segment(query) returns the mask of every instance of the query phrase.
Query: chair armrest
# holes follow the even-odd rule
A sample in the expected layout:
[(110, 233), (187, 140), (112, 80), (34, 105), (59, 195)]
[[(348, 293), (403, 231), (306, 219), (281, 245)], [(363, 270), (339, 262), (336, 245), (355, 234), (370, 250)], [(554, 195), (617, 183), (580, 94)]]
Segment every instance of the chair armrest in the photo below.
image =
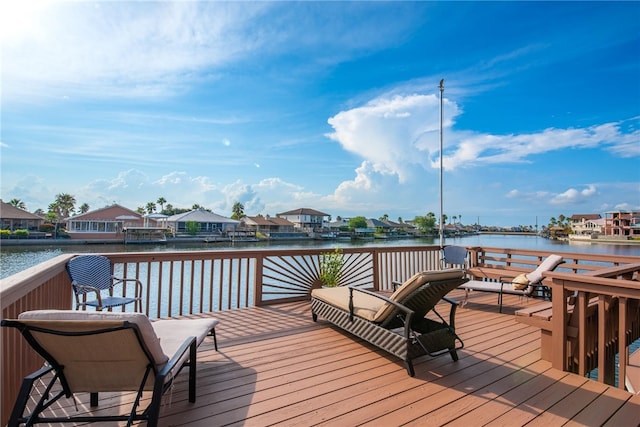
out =
[(353, 290), (373, 296), (393, 305), (408, 314), (413, 314), (413, 310), (410, 309), (402, 304), (387, 297), (371, 291), (357, 287), (347, 286), (350, 290), (350, 305), (352, 305), (352, 296)]
[(453, 306), (458, 306), (459, 304), (460, 303), (456, 301), (449, 298), (445, 296), (445, 297), (442, 298), (442, 300), (447, 302), (451, 304)]
[[(82, 290), (85, 294), (86, 293), (92, 292), (96, 294), (96, 299), (98, 302), (98, 306), (102, 306), (101, 294), (100, 289), (87, 285), (81, 285), (76, 283), (76, 284), (72, 285), (78, 290)], [(78, 294), (76, 292), (76, 298), (79, 298)]]
[(410, 327), (414, 311), (400, 303), (391, 299), (387, 297), (368, 290), (352, 286), (348, 286), (349, 290), (349, 303), (350, 321), (353, 321), (354, 312), (353, 299), (353, 291), (355, 290), (359, 292), (367, 294), (373, 296), (393, 305), (400, 310), (404, 312), (406, 316), (404, 324), (405, 324), (405, 337), (409, 338), (411, 329)]
[(113, 282), (111, 288), (112, 290), (116, 285), (121, 284), (125, 284), (128, 282), (135, 282), (136, 284), (135, 295), (136, 298), (141, 298), (142, 294), (142, 284), (140, 280), (136, 278), (122, 278), (114, 276), (111, 276)]
[(397, 281), (395, 281), (395, 280), (391, 282), (393, 287), (394, 292), (396, 289), (397, 291), (397, 287), (402, 285), (404, 283)]
[[(197, 345), (195, 336), (191, 336), (186, 338), (182, 345), (180, 346), (176, 352), (171, 358), (157, 374), (163, 378), (166, 377), (176, 366), (178, 362), (182, 359), (185, 353), (189, 350), (192, 345)], [(177, 376), (183, 366), (178, 366), (177, 370), (173, 376)]]
[[(456, 301), (449, 298), (445, 296), (441, 299), (446, 302), (447, 302), (452, 305), (451, 306), (449, 316), (449, 324), (455, 331), (455, 314), (456, 310), (460, 303)], [(437, 312), (434, 306), (434, 311), (437, 315), (438, 314)]]

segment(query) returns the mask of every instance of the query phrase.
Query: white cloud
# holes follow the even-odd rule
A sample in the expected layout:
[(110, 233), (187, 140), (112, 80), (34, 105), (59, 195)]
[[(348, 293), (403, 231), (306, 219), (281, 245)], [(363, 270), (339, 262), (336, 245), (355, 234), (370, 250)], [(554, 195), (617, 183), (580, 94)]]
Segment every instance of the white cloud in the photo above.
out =
[[(401, 183), (409, 179), (411, 168), (416, 165), (426, 166), (433, 155), (439, 151), (439, 99), (434, 95), (411, 94), (406, 96), (396, 95), (378, 97), (363, 106), (344, 111), (328, 119), (328, 123), (334, 128), (334, 132), (327, 135), (331, 139), (340, 143), (344, 149), (361, 157), (366, 160), (370, 169), (378, 173), (396, 175)], [(446, 100), (446, 119), (443, 126), (451, 127), (454, 117), (460, 113), (457, 105)]]
[[(397, 175), (401, 184), (411, 179), (411, 171), (415, 166), (439, 169), (439, 99), (434, 95), (403, 95), (391, 94), (377, 97), (363, 106), (343, 111), (328, 119), (328, 123), (334, 128), (334, 132), (326, 136), (340, 143), (344, 149), (364, 159), (368, 164), (367, 168), (377, 173)], [(503, 164), (528, 163), (533, 155), (570, 148), (601, 148), (621, 157), (631, 157), (640, 155), (640, 130), (623, 133), (623, 126), (637, 126), (640, 118), (634, 118), (624, 122), (608, 123), (582, 128), (556, 129), (546, 129), (538, 133), (501, 135), (484, 134), (467, 131), (459, 131), (453, 128), (455, 119), (461, 112), (456, 103), (445, 99), (445, 119), (443, 125), (446, 136), (443, 163), (444, 169), (448, 171), (488, 164)], [(354, 183), (365, 181), (359, 176), (361, 172), (357, 171)]]
[(622, 131), (623, 124), (627, 122), (639, 122), (638, 117), (624, 122), (608, 123), (582, 128), (556, 129), (547, 129), (538, 133), (511, 135), (494, 135), (451, 131), (448, 136), (453, 140), (452, 144), (456, 147), (453, 154), (446, 155), (444, 161), (447, 169), (453, 170), (459, 167), (469, 167), (484, 163), (489, 164), (528, 162), (528, 158), (533, 155), (570, 148), (601, 148), (621, 157), (632, 157), (640, 155), (640, 131), (634, 131), (627, 133)]
[(31, 0), (0, 3), (39, 4), (38, 8), (22, 7), (15, 11), (2, 8), (3, 22), (15, 23), (10, 34), (8, 25), (0, 25), (3, 56), (3, 84), (3, 97), (53, 99), (90, 95), (98, 98), (117, 97), (136, 98), (169, 96), (189, 90), (193, 81), (223, 79), (226, 67), (257, 55), (276, 56), (297, 50), (314, 52), (313, 59), (289, 71), (293, 73), (313, 73), (363, 53), (398, 42), (418, 23), (411, 6), (398, 5), (393, 12), (397, 19), (390, 19), (388, 8), (369, 6), (365, 15), (359, 5), (307, 4), (301, 10), (279, 2), (216, 2), (212, 1), (120, 2), (114, 1), (92, 2)]
[(554, 193), (547, 191), (540, 191), (524, 192), (520, 190), (513, 189), (505, 194), (505, 198), (524, 200), (534, 203), (538, 206), (544, 204), (559, 206), (568, 206), (593, 202), (600, 195), (596, 185), (591, 184), (582, 190), (570, 188), (561, 193)]
[(270, 7), (266, 4), (241, 5), (207, 2), (160, 2), (156, 3), (138, 2), (51, 2), (40, 14), (32, 14), (33, 26), (20, 37), (3, 36), (3, 78), (12, 83), (10, 93), (16, 91), (33, 95), (47, 86), (47, 94), (57, 89), (66, 96), (70, 92), (94, 93), (100, 96), (159, 96), (182, 89), (184, 82), (194, 78), (193, 72), (207, 66), (219, 66), (260, 46), (249, 32), (238, 31)]
[(597, 188), (593, 185), (589, 185), (588, 187), (582, 190), (571, 188), (562, 193), (556, 195), (550, 200), (550, 204), (555, 205), (568, 205), (581, 204), (591, 200), (597, 193)]

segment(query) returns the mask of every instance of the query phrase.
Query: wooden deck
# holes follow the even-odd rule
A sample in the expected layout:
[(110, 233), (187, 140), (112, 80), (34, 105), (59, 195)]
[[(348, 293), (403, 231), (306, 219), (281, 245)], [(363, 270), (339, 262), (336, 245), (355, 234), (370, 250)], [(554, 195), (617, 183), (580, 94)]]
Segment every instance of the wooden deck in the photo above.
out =
[[(334, 426), (457, 425), (461, 426), (498, 425), (584, 425), (637, 426), (640, 422), (640, 397), (586, 378), (556, 370), (540, 358), (540, 333), (538, 328), (515, 322), (513, 314), (516, 309), (539, 301), (504, 295), (504, 313), (499, 314), (495, 294), (472, 293), (466, 306), (457, 312), (457, 331), (464, 341), (465, 348), (459, 352), (460, 360), (454, 363), (448, 355), (435, 358), (425, 357), (415, 363), (416, 377), (409, 377), (402, 362), (322, 321), (312, 322), (308, 302), (228, 311), (214, 314), (220, 321), (217, 331), (219, 351), (215, 351), (209, 339), (199, 348), (197, 400), (193, 405), (187, 401), (186, 374), (180, 375), (172, 391), (166, 394), (160, 422), (161, 426), (221, 426), (232, 425), (255, 426), (304, 426), (319, 425)], [(100, 399), (100, 410), (113, 411), (131, 401), (131, 395), (104, 395)], [(76, 408), (71, 401), (54, 410), (75, 412)], [(85, 395), (77, 405), (80, 411), (88, 407)], [(462, 292), (456, 291), (451, 296), (462, 301)]]

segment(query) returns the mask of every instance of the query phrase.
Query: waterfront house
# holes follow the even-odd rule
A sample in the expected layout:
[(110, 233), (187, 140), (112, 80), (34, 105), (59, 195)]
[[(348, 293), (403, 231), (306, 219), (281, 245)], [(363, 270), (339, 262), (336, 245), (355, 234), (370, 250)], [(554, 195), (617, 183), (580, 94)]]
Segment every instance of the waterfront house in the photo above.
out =
[(198, 209), (170, 216), (166, 220), (167, 225), (177, 234), (191, 234), (192, 232), (187, 224), (192, 223), (198, 224), (198, 228), (195, 232), (198, 234), (206, 233), (207, 234), (224, 234), (234, 230), (240, 225), (240, 221), (235, 220), (203, 209)]
[(137, 212), (117, 204), (113, 204), (104, 208), (94, 210), (71, 217), (67, 220), (67, 232), (71, 239), (96, 240), (113, 240), (124, 241), (124, 229), (129, 228), (140, 228), (145, 227), (145, 218)]
[(322, 231), (324, 221), (329, 219), (330, 215), (310, 208), (301, 208), (276, 214), (277, 217), (285, 219), (294, 224), (296, 231), (302, 231), (310, 234), (316, 232)]
[(604, 232), (605, 236), (611, 236), (629, 238), (640, 238), (640, 211), (628, 211), (621, 210), (617, 211), (605, 212), (605, 219)]
[(395, 222), (390, 220), (386, 220), (385, 223), (391, 227), (392, 231), (396, 233), (399, 236), (415, 235), (418, 231), (414, 225), (407, 222)]
[(273, 217), (269, 216), (258, 215), (256, 216), (246, 216), (241, 219), (241, 223), (243, 227), (257, 234), (258, 233), (268, 238), (277, 238), (292, 237), (296, 234), (295, 227), (293, 223), (284, 218)]
[(0, 227), (1, 229), (14, 231), (20, 229), (32, 231), (37, 231), (40, 225), (44, 224), (44, 219), (41, 217), (7, 203), (0, 200)]
[(395, 235), (395, 233), (392, 233), (392, 227), (388, 224), (382, 221), (378, 220), (374, 218), (370, 218), (366, 220), (367, 224), (367, 228), (374, 229), (376, 237), (380, 238), (391, 237)]
[(573, 234), (580, 235), (585, 235), (598, 234), (602, 232), (604, 225), (605, 221), (600, 214), (573, 214), (570, 219), (570, 223)]

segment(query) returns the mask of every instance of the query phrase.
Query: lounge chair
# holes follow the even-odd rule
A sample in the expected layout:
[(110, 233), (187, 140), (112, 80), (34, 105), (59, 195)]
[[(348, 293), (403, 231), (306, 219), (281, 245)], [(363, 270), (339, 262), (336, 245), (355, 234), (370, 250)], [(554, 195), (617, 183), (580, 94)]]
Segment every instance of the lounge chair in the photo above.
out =
[[(64, 422), (80, 423), (84, 422), (127, 421), (127, 426), (135, 421), (146, 420), (148, 426), (157, 426), (162, 396), (183, 367), (189, 366), (188, 400), (195, 403), (196, 371), (196, 350), (208, 334), (213, 334), (216, 349), (215, 333), (216, 319), (210, 318), (177, 320), (173, 319), (151, 322), (143, 313), (122, 313), (63, 310), (40, 310), (25, 312), (19, 315), (18, 320), (2, 320), (2, 327), (13, 327), (19, 330), (30, 345), (47, 362), (41, 369), (25, 377), (8, 423), (9, 427), (39, 423)], [(129, 415), (96, 415), (86, 414), (71, 416), (66, 412), (54, 417), (48, 408), (62, 397), (73, 397), (74, 393), (89, 392), (91, 406), (98, 406), (98, 392), (119, 392), (136, 390), (137, 394)], [(143, 391), (153, 391), (149, 404), (143, 411), (137, 411)], [(34, 388), (47, 381), (46, 390), (37, 392), (30, 396)]]
[(469, 292), (474, 291), (497, 293), (498, 297), (499, 311), (502, 312), (503, 298), (504, 294), (516, 295), (526, 297), (539, 296), (546, 299), (551, 299), (551, 293), (549, 288), (542, 283), (544, 277), (544, 273), (554, 270), (564, 260), (561, 256), (553, 254), (547, 257), (534, 271), (518, 275), (506, 276), (501, 276), (497, 282), (487, 281), (471, 280), (459, 287), (465, 290), (465, 297), (461, 305), (464, 306), (467, 302)]
[[(106, 257), (98, 255), (82, 255), (73, 258), (68, 262), (66, 268), (71, 281), (76, 301), (76, 309), (87, 306), (94, 307), (99, 311), (105, 308), (116, 307), (134, 303), (134, 311), (142, 312), (142, 284), (138, 279), (113, 277), (111, 261)], [(127, 282), (133, 282), (135, 286), (133, 297), (122, 297), (114, 296), (114, 287), (118, 285), (126, 286)], [(95, 299), (87, 301), (86, 296), (90, 293), (95, 294)], [(103, 296), (102, 291), (108, 291), (108, 296)]]
[[(451, 269), (418, 273), (409, 279), (388, 297), (357, 287), (341, 287), (317, 289), (312, 290), (311, 310), (314, 322), (320, 316), (341, 328), (402, 359), (405, 363), (408, 375), (415, 376), (412, 360), (423, 355), (437, 356), (448, 352), (454, 361), (458, 358), (456, 351), (463, 347), (462, 340), (455, 334), (455, 310), (458, 303), (444, 296), (468, 280), (461, 269)], [(451, 305), (448, 322), (434, 309), (439, 300), (444, 300)], [(424, 317), (431, 311), (435, 314), (436, 320)]]

